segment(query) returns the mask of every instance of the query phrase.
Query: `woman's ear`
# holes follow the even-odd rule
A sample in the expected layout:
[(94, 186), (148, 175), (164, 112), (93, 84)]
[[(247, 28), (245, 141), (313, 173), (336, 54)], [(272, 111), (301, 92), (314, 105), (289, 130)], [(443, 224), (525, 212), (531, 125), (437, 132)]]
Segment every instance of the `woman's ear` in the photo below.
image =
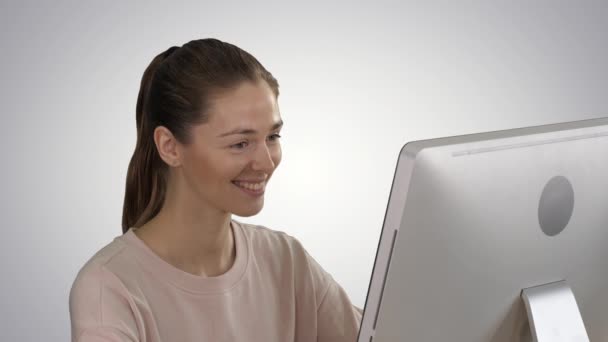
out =
[(163, 126), (157, 126), (154, 131), (154, 140), (156, 147), (161, 159), (166, 163), (171, 166), (176, 167), (181, 164), (181, 152), (179, 148), (179, 144), (170, 130)]

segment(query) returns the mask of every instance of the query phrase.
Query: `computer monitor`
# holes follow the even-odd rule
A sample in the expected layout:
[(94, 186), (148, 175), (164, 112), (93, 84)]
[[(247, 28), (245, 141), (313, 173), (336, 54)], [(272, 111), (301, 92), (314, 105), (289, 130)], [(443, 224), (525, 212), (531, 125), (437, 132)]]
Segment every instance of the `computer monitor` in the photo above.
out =
[(608, 118), (588, 120), (412, 142), (405, 145), (399, 155), (368, 291), (358, 342), (393, 342), (402, 341), (427, 342), (608, 341)]

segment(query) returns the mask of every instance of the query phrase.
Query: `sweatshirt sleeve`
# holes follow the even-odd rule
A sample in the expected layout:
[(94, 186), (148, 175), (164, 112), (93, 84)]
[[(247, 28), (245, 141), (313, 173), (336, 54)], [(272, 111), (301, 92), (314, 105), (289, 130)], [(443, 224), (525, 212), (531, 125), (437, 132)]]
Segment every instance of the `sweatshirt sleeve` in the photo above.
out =
[(324, 270), (318, 262), (304, 250), (314, 290), (317, 304), (316, 311), (317, 342), (355, 342), (357, 339), (362, 317), (362, 310), (354, 305), (345, 291), (333, 278), (328, 272)]
[(123, 284), (115, 275), (104, 269), (102, 265), (89, 264), (79, 272), (71, 288), (69, 299), (69, 307), (71, 326), (72, 342), (135, 342), (139, 341), (136, 317), (134, 313), (135, 306)]
[(332, 279), (322, 300), (317, 312), (318, 326), (318, 342), (355, 342), (357, 339), (362, 317), (362, 310), (352, 304), (344, 289), (336, 282)]

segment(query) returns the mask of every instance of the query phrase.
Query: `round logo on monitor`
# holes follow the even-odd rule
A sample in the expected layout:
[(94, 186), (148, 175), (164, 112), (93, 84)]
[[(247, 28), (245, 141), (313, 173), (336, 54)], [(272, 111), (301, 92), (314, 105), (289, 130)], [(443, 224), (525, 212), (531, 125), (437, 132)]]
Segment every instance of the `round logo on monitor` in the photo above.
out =
[(540, 227), (545, 234), (549, 236), (555, 236), (562, 232), (568, 224), (573, 212), (574, 206), (574, 192), (571, 184), (568, 179), (562, 176), (555, 176), (545, 185), (539, 202), (538, 215)]

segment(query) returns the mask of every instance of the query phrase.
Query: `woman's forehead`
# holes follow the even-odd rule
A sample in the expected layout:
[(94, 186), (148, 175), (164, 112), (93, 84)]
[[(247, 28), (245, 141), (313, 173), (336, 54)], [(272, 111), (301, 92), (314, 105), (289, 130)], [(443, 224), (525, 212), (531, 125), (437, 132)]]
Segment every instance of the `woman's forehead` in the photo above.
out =
[(211, 126), (218, 129), (228, 129), (238, 125), (264, 126), (270, 123), (275, 123), (281, 120), (278, 105), (274, 94), (268, 85), (264, 82), (253, 83), (251, 82), (244, 82), (236, 88), (226, 91), (221, 94), (214, 97), (211, 101), (208, 114), (210, 119), (206, 122)]

